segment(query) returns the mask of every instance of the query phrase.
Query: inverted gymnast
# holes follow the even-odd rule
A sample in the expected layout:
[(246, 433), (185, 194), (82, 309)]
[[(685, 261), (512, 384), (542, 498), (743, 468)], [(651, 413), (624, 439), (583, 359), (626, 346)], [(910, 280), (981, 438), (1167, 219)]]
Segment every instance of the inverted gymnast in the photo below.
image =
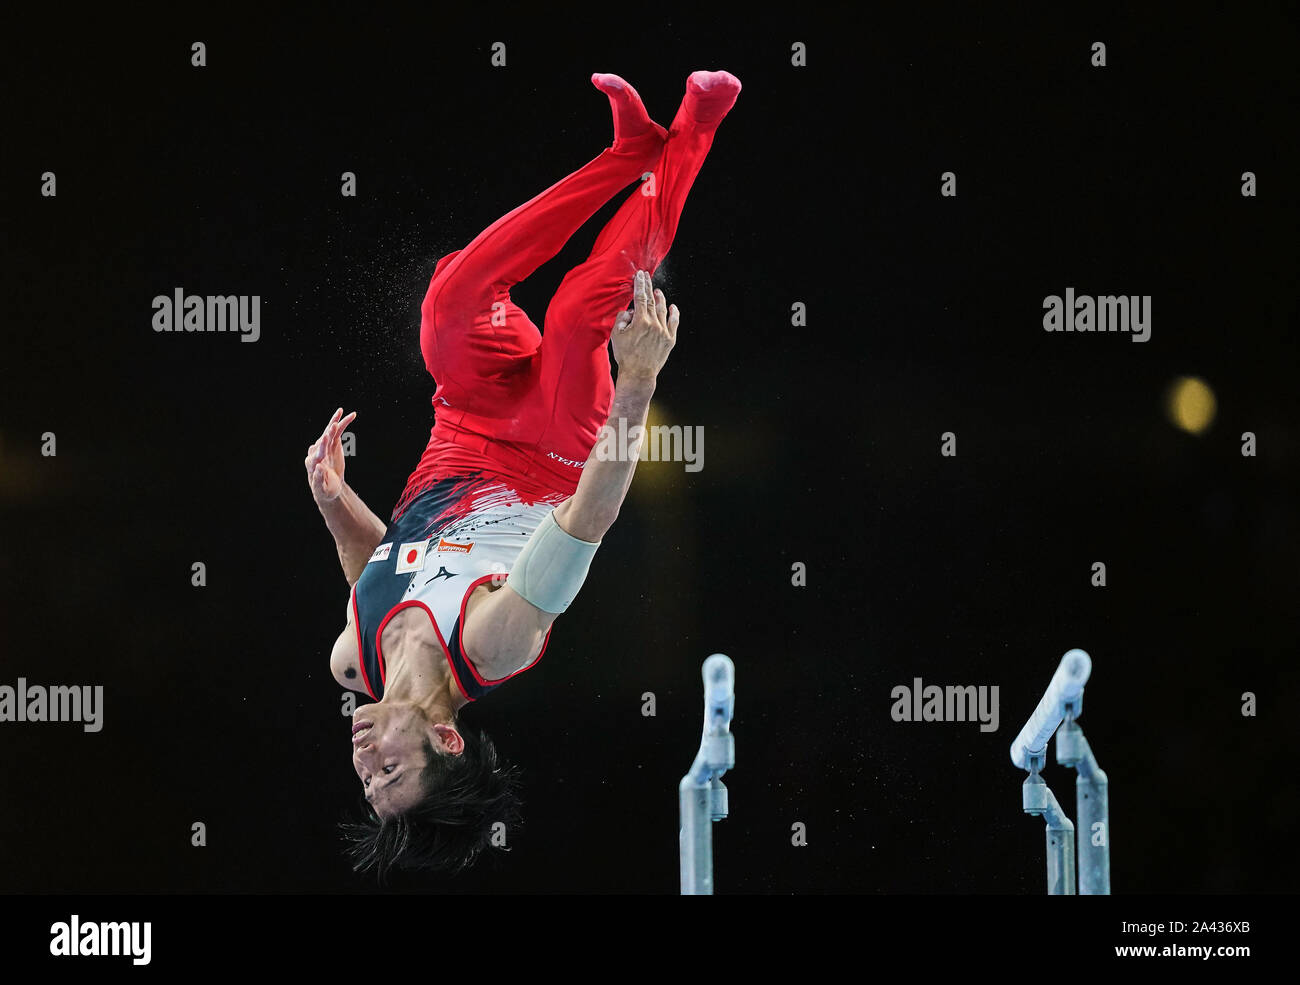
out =
[[(634, 449), (617, 461), (593, 453), (602, 426), (643, 426), (659, 374), (675, 342), (681, 313), (651, 281), (672, 243), (685, 198), (742, 84), (725, 70), (691, 74), (681, 106), (668, 130), (651, 121), (635, 89), (616, 75), (594, 74), (591, 82), (610, 98), (615, 140), (598, 157), (497, 221), (460, 250), (438, 260), (422, 309), (420, 344), (426, 367), (436, 383), (432, 437), (385, 525), (345, 482), (341, 436), (357, 414), (337, 410), (304, 459), (311, 491), (333, 537), (349, 586), (347, 623), (334, 645), (329, 666), (339, 684), (372, 697), (352, 717), (352, 763), (364, 787), (366, 818), (342, 826), (356, 870), (400, 868), (456, 871), (467, 867), (491, 844), (495, 825), (518, 819), (518, 779), (486, 735), (457, 725), (458, 710), (538, 663), (556, 618), (573, 602), (600, 543), (619, 513), (637, 464)], [(510, 297), (510, 289), (559, 252), (568, 238), (608, 200), (649, 171), (654, 180), (635, 189), (600, 234), (588, 259), (566, 275), (547, 309), (542, 333)], [(611, 343), (619, 375), (614, 386), (608, 352)]]

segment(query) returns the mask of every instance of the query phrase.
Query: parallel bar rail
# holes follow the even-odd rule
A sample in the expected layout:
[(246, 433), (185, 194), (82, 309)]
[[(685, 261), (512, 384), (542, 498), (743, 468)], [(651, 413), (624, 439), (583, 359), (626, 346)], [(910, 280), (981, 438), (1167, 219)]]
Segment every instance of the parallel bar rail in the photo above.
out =
[(729, 732), (734, 710), (734, 663), (724, 654), (713, 654), (704, 661), (702, 669), (705, 699), (703, 733), (699, 749), (689, 770), (679, 784), (679, 803), (680, 817), (679, 846), (681, 895), (712, 895), (713, 889), (712, 823), (728, 815), (727, 790), (720, 777), (735, 764), (734, 736)]
[[(1011, 759), (1016, 766), (1029, 772), (1022, 789), (1022, 809), (1029, 814), (1043, 817), (1046, 825), (1048, 895), (1110, 895), (1108, 779), (1098, 764), (1076, 720), (1082, 711), (1084, 689), (1092, 669), (1091, 657), (1083, 650), (1071, 649), (1063, 657), (1037, 707), (1011, 745)], [(1045, 765), (1047, 745), (1054, 732), (1057, 736), (1057, 763), (1077, 769), (1076, 799), (1078, 832), (1039, 773)], [(1078, 851), (1076, 887), (1076, 840)]]
[(1048, 741), (1064, 718), (1068, 707), (1075, 707), (1074, 718), (1081, 710), (1083, 690), (1091, 671), (1091, 658), (1082, 649), (1072, 649), (1065, 654), (1039, 704), (1011, 745), (1011, 759), (1018, 768), (1029, 769), (1029, 760), (1031, 756), (1044, 754)]

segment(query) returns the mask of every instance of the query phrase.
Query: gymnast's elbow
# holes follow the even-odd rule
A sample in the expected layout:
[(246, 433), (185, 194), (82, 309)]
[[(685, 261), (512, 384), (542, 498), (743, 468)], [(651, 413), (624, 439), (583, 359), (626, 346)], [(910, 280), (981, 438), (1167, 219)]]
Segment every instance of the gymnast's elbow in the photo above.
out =
[(579, 497), (575, 496), (563, 502), (554, 512), (554, 517), (561, 530), (573, 537), (583, 541), (594, 543), (600, 542), (619, 517), (621, 503), (594, 503), (590, 501), (578, 501)]

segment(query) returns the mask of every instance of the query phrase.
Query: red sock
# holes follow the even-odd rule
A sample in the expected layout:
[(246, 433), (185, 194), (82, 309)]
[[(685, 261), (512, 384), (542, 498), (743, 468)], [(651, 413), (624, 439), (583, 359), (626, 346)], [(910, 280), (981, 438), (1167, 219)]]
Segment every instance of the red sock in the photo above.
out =
[(639, 95), (631, 85), (617, 75), (597, 72), (591, 76), (592, 83), (609, 97), (614, 119), (615, 140), (613, 146), (618, 147), (627, 142), (648, 139), (652, 133), (661, 141), (666, 139), (667, 131), (650, 119)]
[(671, 129), (675, 132), (688, 126), (715, 128), (734, 105), (742, 88), (740, 80), (727, 71), (696, 71), (689, 76), (686, 86), (686, 92)]

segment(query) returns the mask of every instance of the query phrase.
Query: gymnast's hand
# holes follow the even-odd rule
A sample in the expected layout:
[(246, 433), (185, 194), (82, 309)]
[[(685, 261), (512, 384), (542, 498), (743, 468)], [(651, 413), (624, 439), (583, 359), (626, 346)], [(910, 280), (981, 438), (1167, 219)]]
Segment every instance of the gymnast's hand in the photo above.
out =
[(317, 502), (327, 502), (335, 499), (342, 493), (345, 462), (341, 440), (343, 433), (356, 416), (355, 411), (342, 418), (342, 408), (338, 408), (318, 440), (308, 448), (305, 462), (310, 488)]
[(664, 293), (653, 286), (650, 274), (646, 271), (638, 270), (635, 277), (633, 310), (619, 313), (611, 333), (614, 356), (619, 368), (619, 383), (629, 378), (653, 382), (665, 363), (675, 343), (680, 314), (676, 305), (668, 305)]

